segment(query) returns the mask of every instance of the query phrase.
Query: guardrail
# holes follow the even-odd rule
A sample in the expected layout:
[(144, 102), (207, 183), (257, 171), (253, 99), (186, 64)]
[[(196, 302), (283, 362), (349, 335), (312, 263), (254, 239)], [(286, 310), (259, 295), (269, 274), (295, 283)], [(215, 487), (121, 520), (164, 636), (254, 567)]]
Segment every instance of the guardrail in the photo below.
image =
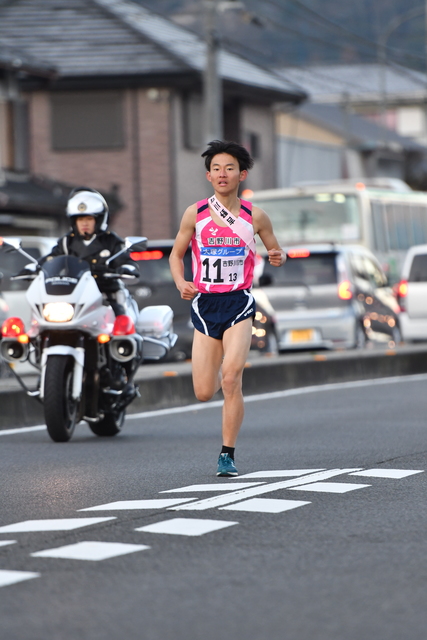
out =
[[(337, 382), (427, 373), (427, 346), (403, 346), (393, 350), (380, 349), (308, 354), (284, 355), (270, 358), (265, 356), (251, 357), (244, 372), (243, 383), (244, 394), (248, 395)], [(141, 396), (133, 401), (128, 410), (131, 413), (190, 404), (199, 404), (193, 393), (191, 374), (191, 363), (167, 363), (162, 365), (149, 365), (141, 367), (137, 379)], [(14, 381), (0, 379), (0, 429), (23, 426), (29, 426), (44, 423), (42, 405), (36, 400), (26, 395)]]

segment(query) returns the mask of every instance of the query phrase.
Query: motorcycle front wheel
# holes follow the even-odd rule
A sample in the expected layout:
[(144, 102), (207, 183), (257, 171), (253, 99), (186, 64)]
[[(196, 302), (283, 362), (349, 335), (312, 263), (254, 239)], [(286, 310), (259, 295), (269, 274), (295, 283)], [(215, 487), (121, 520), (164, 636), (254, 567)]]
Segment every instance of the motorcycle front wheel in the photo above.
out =
[(120, 433), (124, 424), (126, 409), (113, 411), (106, 414), (103, 419), (96, 423), (89, 423), (89, 427), (94, 434), (100, 437), (111, 437)]
[(74, 369), (74, 359), (68, 356), (58, 355), (53, 355), (48, 358), (46, 366), (45, 379), (44, 412), (46, 425), (49, 435), (54, 442), (65, 442), (69, 441), (73, 433), (76, 422), (78, 405), (78, 401), (72, 398), (73, 375)]

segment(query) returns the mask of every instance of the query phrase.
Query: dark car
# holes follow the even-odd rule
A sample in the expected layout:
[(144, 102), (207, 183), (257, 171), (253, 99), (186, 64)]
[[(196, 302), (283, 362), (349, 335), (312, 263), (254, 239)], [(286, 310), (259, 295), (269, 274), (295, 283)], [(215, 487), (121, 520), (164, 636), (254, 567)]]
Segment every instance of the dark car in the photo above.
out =
[[(155, 240), (147, 242), (147, 250), (140, 252), (132, 252), (132, 258), (139, 264), (140, 278), (135, 284), (125, 284), (138, 304), (139, 309), (153, 305), (169, 305), (174, 313), (173, 329), (178, 335), (178, 340), (169, 357), (173, 360), (184, 360), (191, 357), (191, 352), (193, 333), (193, 328), (190, 318), (191, 302), (182, 299), (172, 277), (169, 265), (169, 258), (173, 245), (174, 240)], [(189, 248), (184, 257), (184, 277), (192, 281), (191, 262), (191, 252)]]
[(288, 259), (282, 267), (273, 267), (265, 259), (259, 278), (260, 289), (265, 293), (276, 314), (276, 328), (279, 351), (314, 348), (346, 348), (363, 347), (368, 340), (394, 345), (401, 341), (399, 322), (399, 307), (380, 265), (372, 253), (362, 246), (350, 245), (318, 245), (305, 247), (293, 247), (286, 250)]

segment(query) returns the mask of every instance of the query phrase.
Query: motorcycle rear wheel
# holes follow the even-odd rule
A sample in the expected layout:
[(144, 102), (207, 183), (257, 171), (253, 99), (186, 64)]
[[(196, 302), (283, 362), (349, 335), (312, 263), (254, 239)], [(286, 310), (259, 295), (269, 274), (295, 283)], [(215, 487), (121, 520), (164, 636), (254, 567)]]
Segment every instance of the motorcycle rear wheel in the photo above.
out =
[(94, 434), (100, 437), (111, 437), (121, 433), (125, 419), (126, 409), (121, 410), (107, 413), (103, 419), (96, 423), (89, 423), (89, 427)]
[(66, 442), (70, 440), (74, 431), (77, 417), (78, 401), (72, 398), (72, 393), (74, 366), (74, 361), (70, 356), (57, 355), (53, 355), (48, 358), (46, 367), (45, 378), (44, 414), (48, 433), (52, 440), (56, 442)]

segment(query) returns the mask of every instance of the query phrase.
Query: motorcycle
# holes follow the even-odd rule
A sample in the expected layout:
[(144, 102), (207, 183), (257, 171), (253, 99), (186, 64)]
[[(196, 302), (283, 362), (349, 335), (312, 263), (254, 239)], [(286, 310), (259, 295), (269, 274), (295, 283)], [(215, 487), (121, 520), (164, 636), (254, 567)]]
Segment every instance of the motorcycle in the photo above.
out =
[[(166, 356), (177, 340), (177, 336), (173, 331), (173, 310), (167, 305), (147, 307), (139, 311), (136, 303), (125, 288), (120, 289), (125, 297), (126, 314), (116, 316), (104, 299), (86, 261), (67, 255), (57, 256), (39, 265), (38, 261), (24, 251), (18, 238), (9, 238), (2, 241), (8, 250), (16, 250), (30, 260), (24, 275), (19, 274), (13, 278), (32, 280), (25, 295), (32, 311), (31, 324), (27, 331), (21, 318), (9, 317), (3, 322), (0, 356), (9, 364), (28, 361), (39, 373), (37, 387), (31, 391), (11, 365), (11, 370), (26, 393), (42, 402), (48, 434), (55, 443), (69, 441), (78, 422), (84, 419), (95, 436), (115, 436), (122, 430), (127, 407), (139, 393), (133, 379), (142, 362), (159, 360)], [(130, 237), (125, 239), (125, 247), (106, 261), (107, 266), (126, 250), (143, 251), (146, 246), (146, 238)], [(127, 279), (135, 276), (110, 272), (103, 277)]]

